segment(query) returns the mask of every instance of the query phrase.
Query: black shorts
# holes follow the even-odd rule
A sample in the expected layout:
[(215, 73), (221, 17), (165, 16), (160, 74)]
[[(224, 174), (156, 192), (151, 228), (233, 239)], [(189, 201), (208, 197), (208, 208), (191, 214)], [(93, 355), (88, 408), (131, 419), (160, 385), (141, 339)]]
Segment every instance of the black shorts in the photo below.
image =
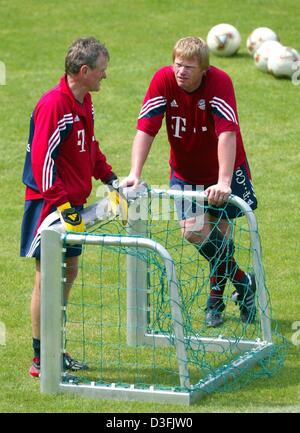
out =
[[(225, 219), (231, 219), (243, 216), (243, 213), (237, 206), (226, 203), (220, 207), (208, 205), (206, 201), (204, 202), (202, 206), (190, 200), (181, 198), (175, 200), (178, 217), (184, 220), (192, 217), (202, 212), (206, 212), (218, 218)], [(234, 171), (231, 186), (232, 194), (237, 196), (244, 200), (254, 211), (257, 207), (257, 201), (250, 175), (250, 171), (247, 162), (245, 162)], [(170, 181), (170, 187), (173, 189), (178, 189), (183, 190), (188, 186), (193, 191), (202, 191), (213, 185), (212, 184), (200, 186), (183, 181), (172, 174)]]
[[(34, 200), (25, 200), (24, 212), (21, 231), (21, 238), (20, 255), (26, 257), (34, 257), (40, 261), (40, 248), (41, 236), (39, 228), (47, 228), (61, 220), (56, 212), (56, 207), (51, 208), (47, 217), (43, 221), (40, 225), (41, 214), (42, 214), (45, 202), (43, 199), (38, 199)], [(71, 247), (67, 247), (66, 252), (66, 257), (71, 257), (80, 255), (82, 251), (81, 245), (75, 245)], [(83, 206), (74, 206), (79, 211), (83, 210)]]

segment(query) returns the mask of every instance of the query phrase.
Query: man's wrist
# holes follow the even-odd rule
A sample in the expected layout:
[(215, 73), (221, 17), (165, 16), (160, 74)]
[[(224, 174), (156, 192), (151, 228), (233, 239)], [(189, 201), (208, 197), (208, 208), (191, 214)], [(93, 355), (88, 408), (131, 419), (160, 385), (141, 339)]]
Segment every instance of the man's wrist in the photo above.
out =
[(231, 185), (232, 179), (231, 177), (229, 178), (222, 178), (218, 180), (218, 184), (221, 185), (225, 186), (226, 187), (230, 187)]
[(136, 179), (140, 179), (141, 175), (141, 172), (138, 172), (132, 171), (130, 172), (128, 177), (130, 177)]
[(107, 185), (111, 185), (112, 187), (113, 182), (117, 180), (118, 180), (118, 176), (114, 173), (112, 173), (109, 177), (104, 180), (103, 179), (103, 183)]

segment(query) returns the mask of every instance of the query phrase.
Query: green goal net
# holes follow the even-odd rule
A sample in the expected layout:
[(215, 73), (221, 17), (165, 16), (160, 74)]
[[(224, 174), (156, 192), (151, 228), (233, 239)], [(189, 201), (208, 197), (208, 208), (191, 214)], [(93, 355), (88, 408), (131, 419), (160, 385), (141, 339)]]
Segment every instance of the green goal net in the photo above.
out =
[[(256, 307), (256, 316), (252, 323), (241, 320), (240, 309), (243, 299), (237, 301), (233, 282), (227, 277), (223, 297), (224, 308), (222, 326), (208, 327), (205, 319), (207, 300), (210, 294), (212, 275), (216, 275), (216, 269), (220, 264), (217, 259), (209, 262), (199, 253), (199, 249), (184, 236), (176, 206), (176, 195), (169, 191), (149, 190), (130, 200), (129, 222), (124, 227), (118, 219), (99, 219), (87, 233), (80, 235), (70, 234), (60, 235), (57, 242), (61, 249), (58, 255), (63, 275), (67, 272), (63, 251), (69, 245), (82, 244), (78, 275), (72, 289), (68, 305), (63, 307), (64, 312), (56, 336), (49, 337), (46, 325), (42, 340), (45, 355), (54, 349), (55, 345), (48, 346), (47, 340), (56, 339), (60, 354), (67, 350), (75, 358), (88, 365), (88, 369), (74, 373), (64, 372), (61, 364), (56, 376), (46, 371), (53, 369), (53, 363), (45, 364), (46, 376), (42, 385), (46, 391), (50, 380), (55, 376), (58, 381), (57, 389), (107, 398), (117, 398), (167, 401), (190, 404), (213, 390), (228, 390), (260, 377), (274, 373), (282, 365), (284, 358), (284, 339), (277, 330), (273, 320), (269, 294), (265, 282), (258, 231), (254, 215), (245, 204), (232, 197), (232, 203), (241, 206), (239, 219), (227, 220), (228, 226), (223, 248), (229, 243), (234, 244), (234, 258), (239, 267), (256, 279), (255, 303)], [(191, 194), (187, 198), (187, 205), (198, 209), (203, 217), (206, 211), (205, 200), (196, 201)], [(221, 221), (216, 217), (210, 223), (212, 229), (219, 227)], [(225, 253), (222, 259), (225, 265), (228, 258)], [(46, 305), (45, 314), (51, 314)], [(226, 215), (226, 204), (222, 218)]]

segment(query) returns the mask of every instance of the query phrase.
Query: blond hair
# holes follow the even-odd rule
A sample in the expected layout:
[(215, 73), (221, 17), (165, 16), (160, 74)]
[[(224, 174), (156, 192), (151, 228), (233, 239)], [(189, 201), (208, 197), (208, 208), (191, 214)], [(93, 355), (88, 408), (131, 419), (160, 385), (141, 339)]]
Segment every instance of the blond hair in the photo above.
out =
[(207, 70), (209, 66), (209, 50), (207, 44), (205, 40), (199, 37), (184, 37), (177, 41), (173, 49), (173, 63), (176, 56), (188, 59), (192, 59), (194, 58), (198, 60), (200, 66), (203, 71)]

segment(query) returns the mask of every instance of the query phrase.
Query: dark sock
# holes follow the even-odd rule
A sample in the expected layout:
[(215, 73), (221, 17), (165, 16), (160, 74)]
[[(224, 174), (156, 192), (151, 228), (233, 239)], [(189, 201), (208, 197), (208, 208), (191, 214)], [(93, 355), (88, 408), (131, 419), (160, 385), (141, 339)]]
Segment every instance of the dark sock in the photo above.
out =
[(223, 294), (225, 288), (226, 282), (226, 275), (219, 272), (220, 262), (223, 263), (224, 252), (226, 256), (226, 247), (224, 242), (224, 238), (217, 228), (214, 228), (208, 237), (206, 241), (196, 246), (199, 252), (209, 263), (210, 267), (210, 295), (208, 303), (212, 303), (214, 305), (218, 304), (222, 304)]
[(244, 271), (240, 269), (234, 258), (232, 257), (229, 261), (227, 265), (227, 269), (225, 269), (225, 271), (228, 277), (231, 281), (237, 291), (240, 295), (243, 295), (246, 287), (249, 283), (248, 277)]
[(211, 293), (212, 295), (214, 290), (220, 294), (221, 293), (223, 294), (226, 285), (227, 277), (226, 273), (224, 272), (225, 268), (223, 265), (213, 269), (210, 263), (210, 271), (211, 269), (210, 275)]
[(210, 283), (210, 297), (213, 298), (222, 300), (224, 291), (225, 289), (227, 279), (225, 275), (220, 274), (214, 270), (211, 270)]
[(223, 295), (226, 283), (226, 278), (219, 278), (219, 276), (213, 271), (210, 263), (210, 265), (211, 274), (210, 281), (210, 294), (207, 300), (206, 306), (206, 310), (209, 309), (214, 309), (214, 310), (219, 312), (220, 313), (225, 309), (225, 305), (223, 301)]
[(211, 272), (210, 280), (211, 284), (211, 288), (210, 297), (222, 299), (223, 294), (225, 287), (227, 278), (229, 278), (240, 295), (242, 296), (248, 283), (247, 275), (239, 268), (233, 256), (234, 252), (234, 245), (232, 240), (227, 240), (217, 228), (214, 228), (208, 238), (205, 242), (197, 246), (199, 253), (209, 261)]
[(34, 352), (34, 357), (39, 357), (40, 359), (40, 339), (33, 338), (32, 341), (32, 345)]

